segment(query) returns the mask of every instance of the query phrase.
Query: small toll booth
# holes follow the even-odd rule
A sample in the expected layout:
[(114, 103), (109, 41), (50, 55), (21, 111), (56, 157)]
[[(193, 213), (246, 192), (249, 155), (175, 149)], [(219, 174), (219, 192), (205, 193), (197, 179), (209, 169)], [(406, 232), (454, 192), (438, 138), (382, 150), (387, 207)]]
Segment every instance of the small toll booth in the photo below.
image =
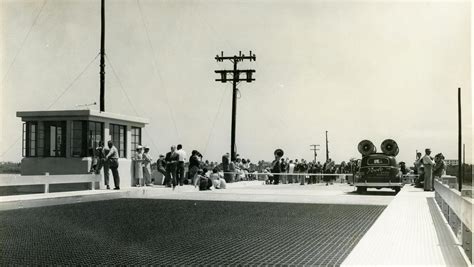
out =
[(21, 175), (42, 175), (46, 173), (50, 175), (79, 174), (89, 174), (92, 166), (95, 149), (101, 140), (106, 144), (108, 140), (112, 140), (119, 152), (119, 170), (121, 178), (121, 187), (130, 187), (133, 183), (131, 174), (132, 166), (131, 158), (137, 146), (142, 144), (142, 133), (145, 125), (149, 123), (147, 119), (91, 110), (58, 110), (54, 111), (18, 111), (16, 116), (21, 118), (23, 122), (22, 154), (23, 158), (21, 162)]

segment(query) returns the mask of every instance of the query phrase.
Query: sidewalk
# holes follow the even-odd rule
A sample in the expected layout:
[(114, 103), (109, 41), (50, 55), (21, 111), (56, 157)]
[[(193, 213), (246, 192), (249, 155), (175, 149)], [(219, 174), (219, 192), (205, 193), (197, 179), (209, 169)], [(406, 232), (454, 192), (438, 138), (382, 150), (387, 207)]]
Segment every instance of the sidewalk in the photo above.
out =
[(434, 200), (434, 192), (428, 192), (409, 186), (405, 186), (384, 211), (342, 264), (344, 266), (389, 265), (411, 265), (464, 266), (468, 265), (460, 249), (460, 244), (456, 242), (453, 234)]

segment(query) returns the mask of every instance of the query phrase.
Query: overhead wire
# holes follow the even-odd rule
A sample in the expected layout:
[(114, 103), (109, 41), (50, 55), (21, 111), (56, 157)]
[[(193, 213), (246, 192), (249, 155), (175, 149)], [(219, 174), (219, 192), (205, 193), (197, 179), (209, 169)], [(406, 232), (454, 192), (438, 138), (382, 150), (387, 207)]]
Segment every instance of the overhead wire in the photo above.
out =
[[(99, 52), (94, 58), (93, 60), (89, 62), (86, 66), (73, 80), (62, 92), (59, 96), (55, 98), (55, 99), (47, 108), (47, 110), (50, 110), (51, 107), (68, 91), (70, 90), (75, 83), (90, 66), (98, 57), (100, 54)], [(22, 135), (19, 135), (15, 141), (0, 155), (0, 159), (1, 158), (7, 154), (18, 142), (22, 137)]]
[(207, 142), (205, 147), (204, 154), (206, 154), (208, 146), (210, 142), (210, 140), (212, 136), (215, 126), (215, 124), (220, 113), (221, 108), (224, 98), (224, 97), (226, 94), (227, 90), (223, 90), (223, 92), (221, 96), (220, 102), (218, 107), (213, 121), (212, 126), (210, 129), (209, 136), (208, 134)]
[[(117, 74), (113, 65), (108, 55), (106, 55), (106, 59), (112, 70), (112, 72), (116, 79), (119, 84), (119, 86), (124, 94), (131, 108), (135, 114), (135, 115), (140, 116), (140, 115), (134, 105), (126, 91), (121, 81), (121, 80)], [(153, 139), (147, 130), (147, 128), (143, 128), (145, 129), (145, 132), (150, 140), (155, 150), (158, 151), (158, 148), (155, 143)]]
[(154, 70), (155, 76), (156, 74), (163, 88), (165, 99), (174, 127), (178, 140), (180, 137), (180, 133), (179, 133), (176, 121), (173, 110), (169, 102), (169, 98), (167, 90), (164, 84), (162, 76), (157, 66), (156, 59), (156, 55), (150, 36), (147, 23), (140, 3), (140, 0), (136, 0), (138, 7), (147, 38), (148, 43), (151, 51), (152, 53), (152, 62)]
[(18, 50), (9, 66), (3, 78), (2, 79), (2, 85), (4, 81), (5, 82), (8, 75), (14, 64), (15, 63), (18, 56), (22, 50), (29, 36), (37, 22), (39, 17), (43, 10), (48, 0), (44, 0), (42, 5), (37, 13), (37, 14), (34, 19), (33, 22), (24, 38), (23, 39)]
[(85, 72), (95, 60), (99, 57), (100, 53), (98, 53), (85, 67), (75, 78), (63, 91), (48, 107), (47, 110), (49, 110), (64, 94), (70, 90), (75, 83)]

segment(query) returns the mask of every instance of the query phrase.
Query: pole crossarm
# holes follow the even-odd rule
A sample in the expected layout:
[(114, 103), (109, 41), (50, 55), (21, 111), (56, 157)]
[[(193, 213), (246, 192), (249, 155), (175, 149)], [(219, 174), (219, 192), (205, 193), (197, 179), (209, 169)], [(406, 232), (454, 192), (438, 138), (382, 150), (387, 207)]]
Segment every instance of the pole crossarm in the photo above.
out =
[(251, 53), (253, 52), (251, 51), (249, 51), (250, 56), (246, 56), (240, 51), (239, 50), (239, 55), (229, 56), (225, 56), (223, 55), (223, 51), (221, 51), (221, 55), (216, 55), (215, 59), (216, 59), (217, 62), (222, 62), (225, 60), (230, 60), (234, 62), (240, 62), (244, 60), (255, 61), (256, 61), (256, 55)]

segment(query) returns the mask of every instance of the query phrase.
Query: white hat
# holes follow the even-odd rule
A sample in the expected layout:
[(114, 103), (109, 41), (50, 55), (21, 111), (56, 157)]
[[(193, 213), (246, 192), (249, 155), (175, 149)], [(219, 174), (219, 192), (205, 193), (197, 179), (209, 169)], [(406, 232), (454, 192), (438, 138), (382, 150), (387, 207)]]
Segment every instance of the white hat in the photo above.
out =
[(138, 144), (137, 149), (142, 149), (144, 147), (140, 145), (139, 146)]

